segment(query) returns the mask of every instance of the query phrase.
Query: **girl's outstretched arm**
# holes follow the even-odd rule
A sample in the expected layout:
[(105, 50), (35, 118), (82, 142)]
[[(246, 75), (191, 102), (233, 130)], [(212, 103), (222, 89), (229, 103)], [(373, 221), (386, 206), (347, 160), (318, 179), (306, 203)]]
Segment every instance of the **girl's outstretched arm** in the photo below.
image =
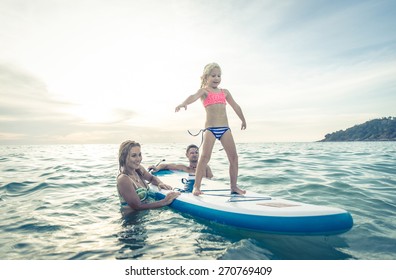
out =
[(197, 93), (191, 95), (182, 103), (176, 107), (175, 112), (177, 112), (182, 108), (184, 107), (186, 111), (188, 105), (194, 102), (204, 95), (207, 92), (203, 89), (199, 89)]
[(238, 116), (242, 122), (241, 126), (241, 130), (243, 130), (247, 128), (247, 126), (246, 121), (241, 108), (235, 101), (232, 96), (228, 90), (225, 90), (227, 94), (226, 97), (226, 99), (228, 103), (233, 109)]

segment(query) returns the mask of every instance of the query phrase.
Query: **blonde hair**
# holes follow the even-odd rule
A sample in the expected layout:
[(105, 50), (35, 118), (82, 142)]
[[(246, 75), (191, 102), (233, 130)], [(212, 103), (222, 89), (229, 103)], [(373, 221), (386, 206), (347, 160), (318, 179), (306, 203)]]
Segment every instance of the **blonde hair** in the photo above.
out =
[(140, 147), (140, 144), (137, 142), (129, 140), (126, 140), (128, 141), (124, 141), (120, 146), (119, 151), (119, 170), (121, 174), (122, 172), (122, 170), (126, 163), (126, 160), (129, 152), (131, 148), (136, 146)]
[(221, 69), (220, 66), (216, 63), (209, 63), (211, 64), (207, 64), (204, 69), (203, 74), (201, 77), (201, 88), (204, 88), (207, 82), (208, 77), (213, 69), (218, 68), (220, 71), (221, 73)]

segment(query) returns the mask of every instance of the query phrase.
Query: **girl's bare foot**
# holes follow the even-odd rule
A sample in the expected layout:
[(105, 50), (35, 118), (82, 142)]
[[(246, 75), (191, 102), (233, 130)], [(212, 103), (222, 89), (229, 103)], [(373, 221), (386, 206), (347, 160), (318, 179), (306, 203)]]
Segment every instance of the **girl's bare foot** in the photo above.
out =
[(201, 194), (203, 194), (203, 192), (199, 189), (194, 187), (192, 193), (194, 194), (192, 195), (199, 196)]
[(235, 187), (231, 187), (231, 194), (237, 194), (242, 195), (246, 194), (246, 190), (243, 190), (239, 188), (236, 186)]

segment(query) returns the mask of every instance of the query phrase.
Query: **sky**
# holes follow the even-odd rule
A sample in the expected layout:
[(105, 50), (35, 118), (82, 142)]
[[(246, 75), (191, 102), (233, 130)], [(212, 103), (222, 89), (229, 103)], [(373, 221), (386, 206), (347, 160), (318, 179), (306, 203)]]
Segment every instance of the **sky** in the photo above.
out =
[(396, 0), (335, 0), (123, 0), (0, 0), (0, 144), (51, 144), (118, 143), (128, 139), (144, 143), (196, 143), (201, 141), (189, 135), (187, 131), (198, 132), (204, 126), (205, 112), (200, 100), (191, 105), (175, 114), (175, 107), (199, 89), (204, 65), (216, 61), (222, 67), (222, 88), (228, 89), (242, 109), (247, 122), (247, 130), (240, 131), (241, 122), (231, 107), (227, 106), (229, 121), (236, 142), (306, 142), (322, 140), (326, 134), (377, 118), (396, 116)]

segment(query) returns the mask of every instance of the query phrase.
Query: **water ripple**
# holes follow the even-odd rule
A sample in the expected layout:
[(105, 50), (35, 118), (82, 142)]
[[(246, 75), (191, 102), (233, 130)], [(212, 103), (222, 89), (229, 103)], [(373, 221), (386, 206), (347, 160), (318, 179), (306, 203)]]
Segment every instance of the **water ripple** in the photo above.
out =
[[(0, 222), (0, 259), (214, 259), (396, 259), (396, 222), (393, 217), (396, 210), (396, 179), (395, 175), (396, 151), (393, 143), (262, 143), (258, 144), (238, 144), (239, 166), (239, 184), (249, 190), (304, 202), (340, 207), (350, 211), (354, 219), (354, 226), (351, 231), (339, 236), (300, 237), (263, 234), (246, 231), (200, 219), (166, 208), (141, 212), (122, 217), (114, 181), (118, 172), (117, 160), (118, 145), (0, 146), (0, 204), (2, 215)], [(144, 165), (156, 164), (160, 158), (166, 158), (167, 162), (185, 163), (184, 144), (143, 145)], [(214, 149), (210, 164), (216, 179), (229, 182), (228, 161), (224, 152)]]

